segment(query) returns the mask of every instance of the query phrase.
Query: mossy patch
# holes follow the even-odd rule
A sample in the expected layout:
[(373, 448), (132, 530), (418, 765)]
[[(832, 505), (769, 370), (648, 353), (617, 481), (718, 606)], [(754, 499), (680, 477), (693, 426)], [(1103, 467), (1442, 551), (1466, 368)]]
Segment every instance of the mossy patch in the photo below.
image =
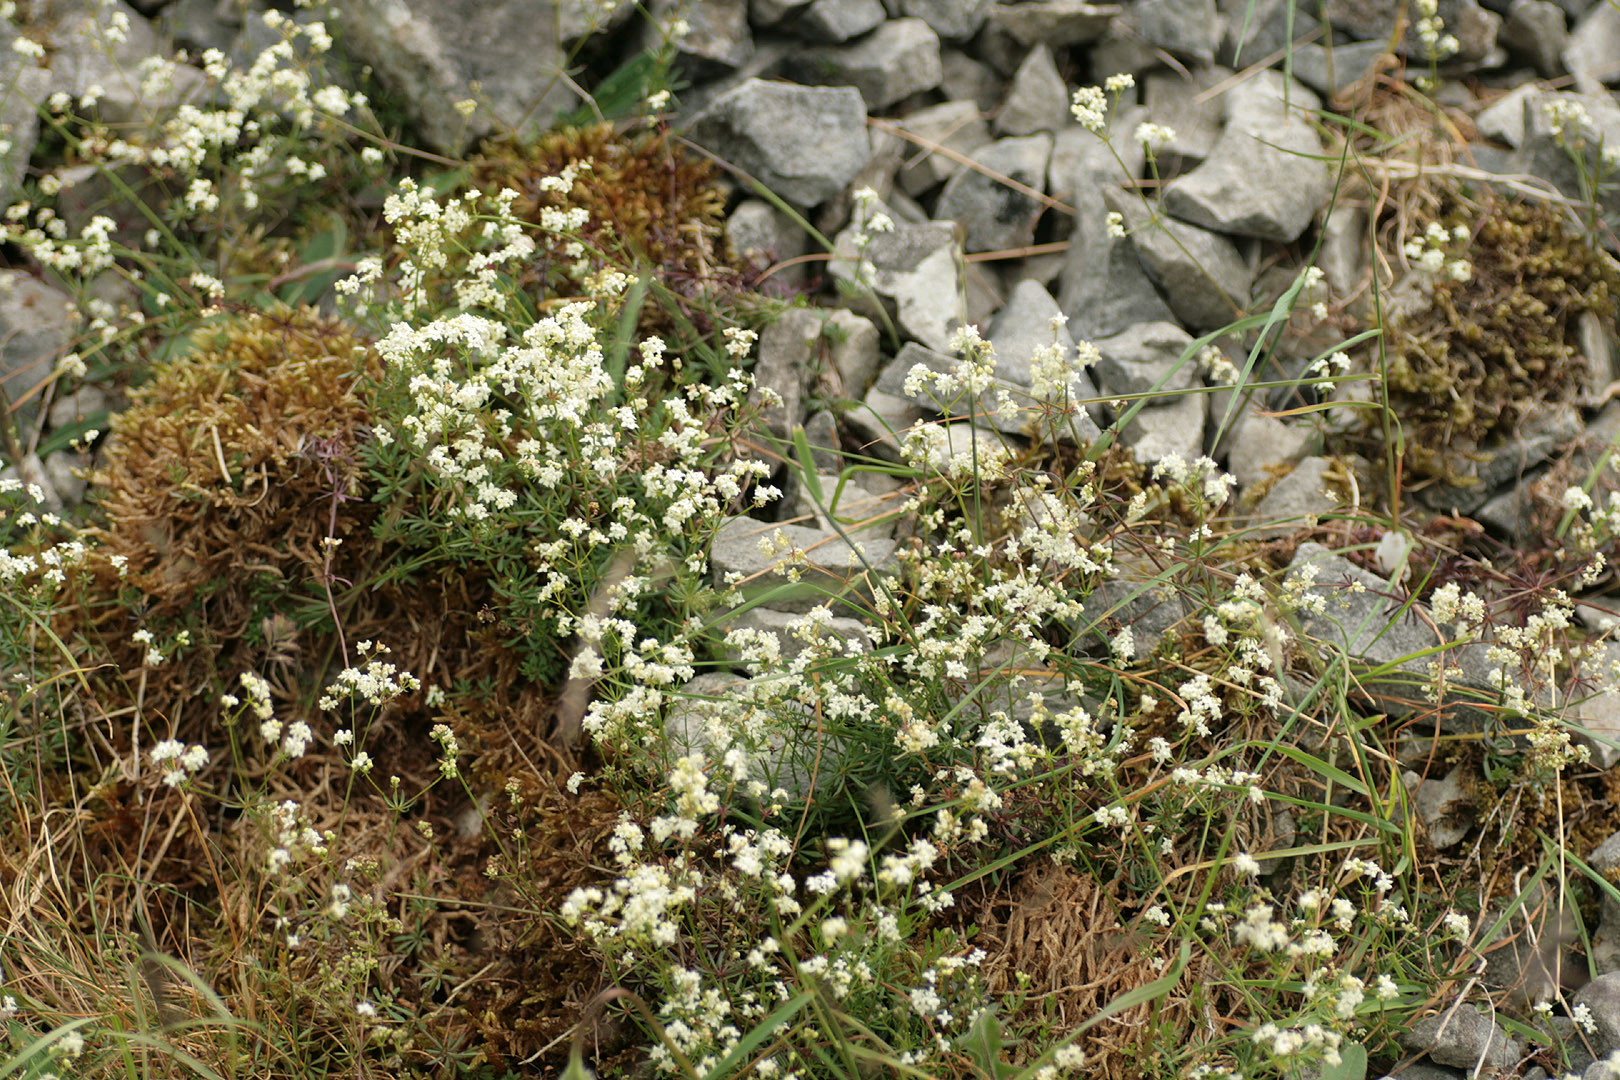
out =
[(1613, 329), (1615, 296), (1620, 293), (1620, 265), (1583, 239), (1552, 204), (1491, 202), (1466, 210), (1457, 200), (1440, 221), (1449, 228), (1465, 224), (1473, 234), (1466, 253), (1473, 269), (1470, 281), (1435, 280), (1427, 300), (1413, 312), (1393, 320), (1387, 332), (1389, 403), (1405, 429), (1407, 475), (1467, 485), (1448, 462), (1448, 452), (1460, 446), (1485, 446), (1510, 437), (1517, 427), (1548, 404), (1575, 403), (1589, 374), (1576, 345), (1576, 321), (1583, 312), (1594, 311)]

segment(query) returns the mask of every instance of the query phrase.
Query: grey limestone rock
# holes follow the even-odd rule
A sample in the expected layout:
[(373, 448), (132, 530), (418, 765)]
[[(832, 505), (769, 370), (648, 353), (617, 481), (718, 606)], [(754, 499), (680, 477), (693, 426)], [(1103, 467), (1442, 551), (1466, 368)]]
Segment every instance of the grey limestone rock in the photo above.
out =
[[(1563, 54), (1570, 41), (1564, 10), (1550, 0), (1514, 0), (1509, 9), (1507, 21), (1503, 29), (1502, 39), (1511, 53), (1527, 59), (1544, 78), (1555, 78), (1563, 72)], [(1620, 39), (1609, 44), (1620, 47)]]
[(832, 43), (844, 42), (868, 32), (880, 25), (887, 16), (881, 0), (814, 0), (805, 9), (794, 25), (795, 30), (810, 40)]
[(1177, 324), (1159, 321), (1137, 324), (1119, 334), (1093, 341), (1101, 356), (1093, 370), (1102, 393), (1108, 396), (1144, 394), (1154, 390), (1163, 391), (1184, 390), (1199, 383), (1196, 356), (1184, 356), (1194, 339)]
[(1293, 73), (1296, 79), (1328, 98), (1336, 98), (1368, 76), (1388, 50), (1387, 40), (1349, 42), (1329, 48), (1316, 43), (1299, 46), (1293, 54)]
[(896, 568), (894, 540), (874, 535), (855, 536), (853, 549), (837, 532), (799, 525), (776, 524), (739, 516), (724, 524), (711, 547), (710, 560), (717, 586), (724, 588), (730, 576), (741, 575), (743, 597), (786, 611), (805, 611), (831, 601), (837, 608), (840, 596), (857, 604), (871, 599), (874, 575), (892, 574)]
[(786, 73), (804, 84), (855, 87), (868, 110), (882, 110), (904, 98), (938, 86), (943, 75), (939, 36), (921, 19), (897, 19), (884, 22), (877, 30), (852, 43), (814, 47), (788, 56), (784, 64)]
[[(808, 238), (803, 228), (786, 214), (762, 199), (744, 199), (728, 216), (725, 228), (727, 238), (735, 254), (760, 271), (803, 254), (807, 251)], [(803, 265), (795, 265), (778, 272), (770, 278), (786, 289), (802, 284), (808, 269)]]
[(844, 422), (856, 440), (855, 445), (848, 448), (852, 455), (896, 461), (901, 459), (900, 449), (907, 434), (915, 425), (924, 422), (932, 412), (912, 399), (875, 388), (867, 392), (861, 404), (844, 414)]
[(1229, 446), (1229, 469), (1244, 490), (1269, 478), (1275, 470), (1296, 464), (1306, 456), (1317, 438), (1309, 428), (1290, 424), (1253, 410), (1242, 415), (1233, 426)]
[(78, 321), (75, 305), (69, 296), (23, 271), (0, 271), (0, 382), (11, 401), (20, 402), (36, 384), (43, 382), (52, 374), (57, 362), (70, 348)]
[[(143, 61), (169, 59), (150, 21), (123, 0), (93, 3), (82, 0), (52, 0), (31, 5), (32, 22), (46, 31), (48, 82), (41, 97), (60, 91), (79, 99), (94, 85), (103, 90), (96, 111), (103, 120), (117, 124), (151, 122), (197, 94), (203, 85), (202, 73), (187, 64), (168, 64), (168, 78), (149, 80), (141, 75)], [(27, 94), (39, 85), (36, 76), (26, 75), (23, 83), (10, 92)], [(113, 18), (128, 22), (121, 39), (108, 32)], [(19, 71), (18, 66), (7, 64), (8, 71)]]
[(815, 377), (818, 345), (825, 320), (819, 311), (803, 308), (788, 308), (765, 327), (759, 339), (758, 355), (753, 371), (756, 385), (750, 397), (756, 402), (762, 399), (762, 391), (772, 391), (782, 403), (767, 405), (761, 413), (771, 437), (785, 441), (790, 439), (795, 428), (804, 421), (804, 397)]
[(826, 326), (824, 333), (833, 366), (838, 375), (845, 397), (858, 399), (864, 393), (878, 369), (880, 361), (880, 331), (872, 321), (846, 309), (839, 308), (826, 313)]
[(1050, 134), (1040, 133), (1031, 136), (999, 139), (969, 155), (979, 168), (964, 168), (947, 182), (934, 209), (936, 218), (959, 221), (965, 231), (964, 249), (969, 252), (1004, 250), (1028, 244), (1043, 206), (1039, 200), (1007, 184), (1002, 178), (1010, 179), (1025, 188), (1044, 194), (1047, 170), (1053, 139)]
[[(1187, 75), (1166, 71), (1153, 72), (1142, 80), (1143, 101), (1146, 108), (1146, 119), (1172, 130), (1175, 136), (1158, 151), (1162, 175), (1165, 171), (1184, 172), (1205, 160), (1219, 140), (1223, 121), (1222, 98), (1204, 96), (1233, 73), (1224, 68), (1204, 66), (1195, 69)], [(1131, 144), (1137, 143), (1127, 128), (1123, 133)]]
[(728, 73), (743, 67), (753, 57), (755, 48), (748, 20), (748, 0), (707, 0), (700, 4), (691, 4), (678, 0), (653, 0), (648, 7), (653, 18), (642, 24), (642, 40), (644, 47), (655, 48), (662, 44), (662, 26), (678, 18), (686, 21), (688, 32), (672, 41), (678, 65), (699, 77), (711, 77)]
[(964, 41), (978, 33), (993, 5), (993, 0), (898, 0), (901, 15), (923, 19), (943, 40)]
[(1074, 124), (1069, 109), (1069, 92), (1057, 69), (1051, 50), (1043, 42), (1032, 47), (1011, 80), (1007, 95), (994, 121), (997, 133), (1013, 136), (1031, 135), (1037, 132), (1057, 133)]
[(717, 98), (692, 121), (689, 134), (693, 141), (751, 174), (784, 200), (802, 207), (813, 206), (837, 195), (864, 165), (869, 152), (865, 120), (865, 105), (859, 92), (851, 87), (809, 87), (751, 79)]
[(1398, 1036), (1399, 1044), (1412, 1052), (1427, 1052), (1431, 1060), (1444, 1065), (1471, 1068), (1482, 1062), (1489, 1068), (1510, 1068), (1516, 1064), (1522, 1052), (1520, 1044), (1509, 1036), (1489, 1017), (1480, 1013), (1471, 1005), (1459, 1002), (1443, 1013), (1418, 1021), (1411, 1030)]
[(1573, 1005), (1585, 1005), (1590, 1012), (1597, 1029), (1590, 1037), (1592, 1049), (1599, 1061), (1620, 1047), (1620, 973), (1609, 973), (1595, 978), (1575, 994), (1572, 1000)]
[(1316, 158), (1325, 152), (1320, 138), (1302, 111), (1320, 106), (1318, 99), (1301, 85), (1285, 88), (1281, 74), (1268, 69), (1226, 94), (1226, 125), (1210, 154), (1199, 167), (1168, 184), (1162, 203), (1169, 212), (1186, 221), (1224, 233), (1290, 243), (1302, 233), (1331, 192), (1333, 180), (1330, 166)]
[(1176, 55), (1207, 65), (1213, 62), (1224, 33), (1224, 24), (1219, 15), (1214, 0), (1136, 0), (1131, 9), (1143, 40)]
[(1106, 33), (1112, 19), (1123, 11), (1122, 5), (1105, 3), (1096, 4), (1080, 0), (1028, 0), (1028, 2), (996, 4), (990, 14), (991, 20), (1003, 28), (1017, 41), (1027, 46), (1043, 43), (1052, 48), (1065, 48), (1092, 42)]
[(1139, 410), (1123, 430), (1123, 442), (1131, 448), (1137, 461), (1149, 465), (1174, 456), (1188, 462), (1203, 454), (1208, 410), (1208, 394), (1192, 394), (1173, 397), (1164, 404), (1153, 404)]
[(1195, 332), (1218, 328), (1233, 322), (1247, 306), (1252, 272), (1231, 241), (1222, 235), (1149, 211), (1138, 198), (1115, 190), (1104, 193), (1109, 208), (1125, 216), (1130, 239), (1144, 267), (1162, 290), (1178, 320)]
[(1473, 481), (1468, 484), (1437, 484), (1424, 489), (1420, 496), (1427, 505), (1440, 510), (1454, 509), (1470, 512), (1482, 506), (1502, 485), (1519, 478), (1553, 454), (1559, 447), (1579, 437), (1583, 430), (1579, 414), (1570, 406), (1556, 405), (1532, 411), (1510, 436), (1488, 445), (1478, 446), (1460, 435), (1448, 444), (1442, 456), (1445, 467), (1454, 475)]
[[(505, 125), (533, 137), (547, 129), (557, 111), (572, 107), (578, 100), (562, 76), (563, 54), (555, 20), (537, 18), (520, 4), (465, 4), (457, 0), (339, 0), (345, 47), (374, 69), (380, 81), (396, 94), (433, 150), (459, 156), (472, 142)], [(481, 107), (466, 117), (455, 106), (463, 100), (477, 100)]]
[(1464, 838), (1474, 823), (1471, 808), (1467, 804), (1466, 791), (1462, 781), (1462, 769), (1458, 767), (1442, 777), (1425, 778), (1410, 770), (1402, 774), (1402, 780), (1412, 797), (1418, 816), (1424, 823), (1430, 840), (1437, 849), (1443, 850), (1454, 846)]
[(874, 233), (864, 251), (857, 249), (858, 229), (851, 226), (835, 238), (835, 257), (829, 264), (829, 274), (849, 283), (852, 307), (871, 308), (873, 296), (893, 302), (897, 324), (906, 334), (935, 351), (949, 351), (952, 331), (960, 324), (961, 256), (952, 225), (941, 221), (921, 224), (896, 224), (891, 231)]
[(962, 168), (961, 161), (930, 148), (930, 143), (959, 155), (968, 155), (991, 141), (990, 131), (977, 105), (971, 100), (951, 100), (938, 105), (917, 110), (898, 122), (900, 128), (924, 141), (906, 146), (904, 160), (896, 176), (899, 186), (911, 196), (918, 196), (947, 180)]
[(1339, 498), (1328, 489), (1325, 481), (1333, 463), (1328, 458), (1308, 457), (1303, 460), (1286, 476), (1279, 480), (1260, 502), (1254, 513), (1260, 525), (1257, 535), (1266, 538), (1275, 538), (1289, 535), (1303, 527), (1311, 520), (1330, 513), (1339, 508)]
[(1620, 10), (1610, 3), (1602, 2), (1591, 6), (1570, 31), (1569, 43), (1562, 56), (1564, 65), (1576, 78), (1578, 87), (1587, 93), (1595, 93), (1601, 84), (1612, 84), (1620, 80)]
[[(45, 101), (52, 89), (53, 78), (50, 72), (37, 66), (36, 62), (7, 49), (0, 57), (0, 85), (6, 88), (0, 92), (0, 145), (5, 149), (0, 155), (0, 205), (10, 205), (19, 194), (21, 181), (37, 141), (39, 121), (36, 107)], [(15, 28), (7, 20), (0, 20), (0, 36), (9, 41), (17, 37)]]

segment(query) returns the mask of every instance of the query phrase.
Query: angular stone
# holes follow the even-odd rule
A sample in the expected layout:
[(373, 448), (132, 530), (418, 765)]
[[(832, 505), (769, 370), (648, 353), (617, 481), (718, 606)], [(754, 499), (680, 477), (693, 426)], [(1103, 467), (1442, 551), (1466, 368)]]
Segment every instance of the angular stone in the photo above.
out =
[[(1032, 362), (1037, 351), (1056, 342), (1066, 359), (1075, 357), (1075, 342), (1065, 327), (1059, 326), (1054, 339), (1053, 319), (1061, 314), (1060, 307), (1040, 283), (1028, 280), (1019, 282), (989, 327), (988, 339), (996, 356), (995, 385), (983, 397), (974, 413), (1000, 431), (1022, 434), (1043, 433), (1064, 408), (1068, 417), (1060, 422), (1059, 439), (1066, 442), (1092, 441), (1101, 433), (1086, 408), (1080, 403), (1097, 396), (1089, 376), (1075, 371), (1064, 388), (1035, 392)], [(1014, 418), (1003, 417), (1001, 410), (1003, 401), (1009, 401), (1018, 409)]]
[(1472, 1005), (1460, 1001), (1442, 1014), (1418, 1021), (1411, 1030), (1397, 1036), (1400, 1046), (1412, 1052), (1425, 1052), (1436, 1063), (1472, 1069), (1481, 1062), (1488, 1068), (1508, 1069), (1516, 1065), (1522, 1052), (1520, 1044), (1509, 1036), (1490, 1018), (1476, 1011)]
[(754, 53), (754, 44), (748, 21), (748, 0), (708, 0), (701, 4), (692, 5), (680, 0), (653, 0), (649, 7), (652, 18), (642, 25), (642, 43), (644, 48), (664, 48), (663, 27), (678, 18), (686, 21), (688, 32), (672, 41), (678, 65), (697, 77), (715, 77), (735, 71), (749, 62)]
[(1247, 489), (1269, 478), (1276, 470), (1297, 464), (1307, 456), (1317, 437), (1308, 427), (1291, 425), (1277, 418), (1250, 411), (1242, 416), (1234, 426), (1230, 440), (1228, 469), (1238, 481), (1240, 489)]
[(1293, 75), (1302, 83), (1329, 99), (1337, 98), (1369, 76), (1389, 49), (1386, 40), (1352, 42), (1328, 48), (1314, 43), (1297, 47), (1293, 55)]
[(833, 277), (847, 283), (853, 306), (870, 309), (873, 295), (893, 301), (896, 321), (907, 334), (934, 351), (949, 352), (952, 332), (960, 324), (961, 256), (953, 229), (948, 223), (934, 222), (919, 225), (897, 224), (891, 231), (872, 234), (864, 252), (857, 248), (858, 229), (847, 229), (835, 238), (835, 256), (827, 268)]
[(1555, 78), (1563, 72), (1563, 54), (1569, 42), (1565, 13), (1558, 5), (1547, 0), (1515, 0), (1510, 7), (1502, 38), (1510, 53), (1527, 59), (1544, 78)]
[[(1200, 67), (1187, 75), (1162, 71), (1144, 77), (1142, 88), (1147, 120), (1171, 129), (1174, 137), (1157, 151), (1161, 175), (1185, 172), (1205, 160), (1219, 140), (1223, 121), (1222, 100), (1218, 97), (1203, 97), (1207, 92), (1232, 75), (1229, 70), (1217, 67)], [(1140, 152), (1132, 131), (1127, 129), (1122, 134)]]
[(1321, 103), (1301, 85), (1285, 91), (1281, 74), (1267, 70), (1228, 92), (1226, 98), (1227, 124), (1207, 159), (1193, 171), (1172, 181), (1163, 194), (1163, 204), (1169, 212), (1191, 223), (1224, 233), (1289, 243), (1298, 238), (1332, 191), (1333, 173), (1327, 162), (1313, 159), (1326, 153), (1320, 138), (1299, 109), (1317, 108)]
[(869, 32), (885, 20), (886, 13), (880, 0), (814, 0), (803, 12), (793, 28), (809, 40), (830, 43), (841, 43)]
[(1047, 133), (1018, 138), (1006, 138), (993, 142), (969, 155), (979, 168), (964, 168), (948, 181), (935, 208), (935, 217), (958, 221), (965, 230), (964, 251), (973, 252), (1005, 250), (1029, 244), (1036, 222), (1043, 210), (1042, 202), (1007, 184), (1006, 179), (1043, 194), (1053, 138)]
[[(456, 0), (339, 0), (344, 49), (368, 65), (415, 121), (421, 136), (437, 151), (459, 157), (469, 145), (500, 127), (532, 138), (549, 129), (557, 112), (574, 106), (578, 99), (562, 77), (563, 54), (554, 19), (537, 18), (521, 4), (464, 4)], [(481, 103), (471, 115), (463, 115), (455, 106), (466, 99)]]
[[(808, 246), (808, 238), (803, 228), (779, 209), (762, 199), (746, 199), (737, 205), (726, 220), (726, 235), (733, 252), (759, 273), (806, 253)], [(771, 275), (766, 282), (775, 282), (780, 289), (788, 290), (801, 286), (807, 277), (808, 267), (801, 263), (783, 269)]]
[(1104, 196), (1109, 208), (1124, 215), (1132, 243), (1144, 267), (1162, 291), (1178, 320), (1196, 332), (1224, 327), (1242, 315), (1247, 304), (1251, 277), (1249, 268), (1229, 238), (1149, 211), (1137, 197), (1110, 190)]
[(942, 73), (940, 89), (948, 101), (972, 102), (983, 114), (992, 111), (999, 102), (1005, 83), (991, 66), (969, 55), (958, 48), (943, 48), (941, 57)]
[(1413, 797), (1414, 808), (1425, 826), (1431, 842), (1437, 849), (1443, 850), (1454, 846), (1464, 838), (1474, 823), (1474, 817), (1462, 779), (1463, 770), (1459, 766), (1441, 778), (1424, 778), (1415, 772), (1407, 771), (1402, 776), (1403, 782)]
[(856, 537), (854, 548), (835, 532), (797, 525), (783, 525), (742, 517), (729, 520), (717, 534), (709, 554), (717, 588), (726, 588), (731, 575), (742, 575), (741, 591), (746, 600), (759, 600), (779, 610), (802, 611), (845, 597), (857, 605), (872, 596), (873, 576), (891, 574), (896, 570), (895, 541), (878, 536)]
[(845, 479), (834, 473), (816, 474), (822, 501), (820, 505), (805, 484), (801, 484), (795, 506), (795, 524), (808, 525), (826, 532), (837, 532), (840, 528), (850, 536), (864, 539), (869, 536), (893, 537), (899, 522), (899, 511), (902, 500), (868, 490), (859, 481), (860, 473)]
[(819, 472), (836, 474), (846, 463), (840, 450), (841, 445), (834, 416), (829, 410), (821, 410), (812, 414), (805, 422), (804, 433), (811, 450), (811, 455), (814, 466)]
[(1050, 49), (1042, 42), (1031, 49), (1013, 77), (1005, 100), (995, 118), (995, 128), (999, 134), (1014, 136), (1025, 136), (1040, 132), (1055, 133), (1067, 129), (1073, 122), (1069, 109), (1069, 94), (1065, 82), (1059, 74)]
[(846, 397), (855, 398), (862, 396), (876, 373), (880, 362), (880, 332), (872, 321), (840, 307), (826, 314), (826, 327), (823, 333), (829, 343), (830, 357)]
[(1610, 3), (1602, 2), (1592, 5), (1571, 31), (1569, 44), (1562, 56), (1564, 67), (1577, 78), (1577, 85), (1587, 94), (1596, 92), (1599, 84), (1610, 84), (1620, 81), (1620, 10)]
[(788, 55), (783, 66), (788, 76), (806, 84), (846, 86), (857, 88), (868, 110), (882, 110), (904, 98), (937, 87), (942, 77), (939, 36), (921, 19), (888, 20), (875, 31), (853, 43), (834, 46), (821, 46)]
[(866, 107), (859, 92), (851, 87), (817, 88), (751, 79), (717, 98), (692, 121), (688, 136), (697, 144), (744, 170), (784, 200), (802, 207), (813, 206), (837, 195), (866, 162), (869, 150), (865, 120)]
[(1443, 466), (1454, 475), (1473, 480), (1469, 485), (1436, 484), (1422, 490), (1419, 497), (1431, 508), (1469, 513), (1484, 504), (1500, 486), (1523, 477), (1526, 472), (1553, 454), (1556, 449), (1582, 435), (1582, 425), (1578, 413), (1566, 404), (1540, 408), (1529, 414), (1509, 437), (1491, 445), (1480, 447), (1461, 437), (1454, 438), (1443, 453)]
[(1095, 4), (1080, 0), (1033, 0), (1029, 2), (996, 4), (990, 14), (991, 20), (1003, 28), (1020, 43), (1026, 46), (1044, 43), (1053, 48), (1065, 48), (1092, 42), (1106, 33), (1112, 19), (1124, 9), (1118, 4)]
[(983, 24), (992, 5), (992, 0), (899, 0), (900, 12), (906, 16), (919, 18), (928, 24), (940, 38), (953, 41), (964, 41), (974, 36)]
[(1597, 1030), (1591, 1034), (1591, 1047), (1600, 1061), (1620, 1047), (1620, 972), (1598, 976), (1573, 995), (1572, 1006), (1586, 1005)]
[(756, 404), (761, 401), (763, 391), (773, 391), (781, 403), (764, 406), (761, 415), (771, 436), (784, 442), (790, 439), (795, 428), (803, 423), (805, 395), (815, 378), (818, 344), (822, 333), (823, 317), (816, 310), (790, 307), (769, 323), (760, 335), (758, 355), (753, 371), (756, 385), (749, 398)]
[(1213, 63), (1224, 30), (1214, 0), (1135, 0), (1132, 9), (1143, 40), (1167, 51), (1206, 65)]
[(1178, 325), (1166, 321), (1137, 324), (1120, 334), (1093, 341), (1101, 356), (1093, 369), (1101, 393), (1108, 397), (1183, 390), (1200, 383), (1196, 357), (1184, 356), (1194, 339)]
[(1171, 457), (1179, 457), (1185, 461), (1191, 461), (1204, 454), (1204, 438), (1208, 406), (1208, 394), (1190, 394), (1176, 397), (1161, 405), (1150, 405), (1139, 410), (1124, 430), (1123, 442), (1131, 448), (1137, 461), (1145, 465), (1153, 464)]
[(1321, 244), (1318, 253), (1317, 263), (1329, 288), (1335, 296), (1344, 297), (1354, 291), (1359, 284), (1366, 265), (1368, 252), (1367, 213), (1364, 207), (1342, 204), (1330, 210), (1323, 223)]
[(1166, 635), (1189, 614), (1186, 601), (1176, 587), (1173, 575), (1145, 560), (1116, 557), (1114, 570), (1096, 586), (1083, 602), (1082, 619), (1095, 636), (1087, 635), (1086, 647), (1095, 652), (1107, 652), (1115, 624), (1131, 627), (1138, 659), (1152, 654)]
[(1048, 169), (1049, 192), (1054, 198), (1075, 208), (1077, 218), (1091, 215), (1100, 227), (1106, 213), (1101, 193), (1104, 188), (1116, 187), (1141, 175), (1145, 159), (1143, 148), (1130, 134), (1136, 124), (1147, 118), (1147, 111), (1138, 105), (1117, 111), (1110, 125), (1111, 148), (1095, 133), (1073, 124), (1056, 133)]
[(922, 141), (908, 145), (905, 150), (905, 159), (896, 176), (899, 186), (910, 195), (919, 196), (956, 174), (963, 167), (960, 161), (929, 148), (934, 145), (965, 157), (991, 141), (990, 131), (977, 105), (972, 100), (953, 100), (913, 112), (898, 123), (898, 127)]
[(1258, 536), (1269, 539), (1290, 535), (1315, 520), (1339, 508), (1339, 498), (1327, 488), (1325, 482), (1333, 464), (1328, 458), (1311, 457), (1303, 460), (1289, 474), (1278, 481), (1256, 508), (1255, 516), (1262, 525), (1257, 531)]
[[(8, 88), (0, 100), (0, 139), (5, 140), (6, 150), (0, 157), (0, 205), (10, 206), (19, 194), (21, 181), (37, 141), (39, 121), (36, 104), (44, 102), (51, 91), (52, 75), (35, 62), (7, 49), (0, 58), (0, 84)], [(9, 42), (17, 38), (16, 29), (9, 21), (0, 19), (0, 36)]]
[(924, 422), (931, 411), (905, 396), (887, 393), (874, 387), (868, 391), (860, 405), (844, 414), (844, 422), (857, 441), (848, 451), (856, 457), (880, 458), (890, 461), (901, 461), (900, 449), (906, 436), (915, 425)]
[(832, 789), (849, 752), (848, 740), (825, 731), (796, 703), (779, 701), (773, 689), (774, 678), (745, 679), (723, 672), (705, 672), (682, 686), (666, 712), (661, 733), (661, 748), (671, 766), (677, 758), (696, 754), (717, 766), (734, 747), (748, 755), (747, 779), (784, 794), (789, 803), (800, 803), (814, 796), (824, 797)]
[[(144, 60), (168, 60), (150, 20), (122, 0), (91, 4), (69, 0), (52, 0), (31, 5), (32, 23), (45, 29), (49, 54), (45, 96), (62, 91), (77, 99), (94, 85), (103, 90), (95, 111), (102, 121), (112, 124), (149, 123), (201, 92), (203, 73), (187, 64), (169, 64), (169, 78), (148, 80), (140, 74)], [(126, 33), (116, 42), (106, 31), (115, 14), (125, 19)], [(23, 86), (40, 87), (37, 77), (29, 75)], [(7, 84), (12, 96), (24, 88)]]
[(22, 401), (36, 385), (50, 379), (58, 361), (69, 349), (78, 325), (77, 308), (69, 296), (23, 271), (0, 270), (0, 384), (12, 403)]

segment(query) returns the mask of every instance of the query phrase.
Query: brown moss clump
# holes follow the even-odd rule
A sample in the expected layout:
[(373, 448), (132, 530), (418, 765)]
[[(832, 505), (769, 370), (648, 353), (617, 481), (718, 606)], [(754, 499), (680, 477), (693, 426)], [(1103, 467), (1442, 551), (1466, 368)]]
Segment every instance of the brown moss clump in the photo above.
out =
[[(525, 146), (506, 141), (487, 143), (473, 163), (474, 182), (483, 188), (506, 187), (521, 192), (512, 210), (520, 218), (538, 223), (545, 208), (579, 208), (590, 214), (579, 238), (620, 268), (650, 267), (662, 283), (679, 293), (718, 276), (735, 276), (724, 242), (724, 197), (715, 185), (715, 168), (708, 160), (689, 158), (664, 130), (621, 131), (606, 122), (592, 127), (561, 129)], [(573, 260), (562, 252), (567, 238), (543, 235), (535, 272), (551, 277), (539, 284), (551, 286)], [(573, 190), (565, 194), (542, 189), (541, 182), (576, 164), (580, 165)]]
[(1447, 449), (1489, 445), (1510, 436), (1515, 428), (1548, 406), (1575, 402), (1587, 373), (1576, 342), (1577, 317), (1587, 311), (1597, 312), (1612, 328), (1614, 298), (1620, 294), (1620, 266), (1574, 231), (1556, 207), (1538, 203), (1503, 203), (1491, 201), (1470, 216), (1455, 208), (1440, 220), (1449, 227), (1473, 217), (1473, 239), (1465, 252), (1474, 269), (1470, 281), (1437, 280), (1427, 303), (1389, 327), (1389, 402), (1404, 425), (1408, 449), (1408, 472), (1454, 484), (1470, 483), (1447, 464)]

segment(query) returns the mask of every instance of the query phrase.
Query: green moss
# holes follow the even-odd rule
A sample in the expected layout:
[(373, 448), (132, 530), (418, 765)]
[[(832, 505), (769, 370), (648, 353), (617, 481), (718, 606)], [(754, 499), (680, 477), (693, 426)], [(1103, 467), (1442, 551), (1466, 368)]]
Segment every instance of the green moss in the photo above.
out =
[(1389, 402), (1406, 430), (1408, 475), (1466, 484), (1446, 467), (1446, 450), (1460, 446), (1483, 446), (1506, 437), (1530, 414), (1546, 404), (1575, 402), (1589, 373), (1576, 345), (1578, 316), (1595, 311), (1612, 330), (1616, 295), (1620, 295), (1620, 267), (1572, 228), (1555, 207), (1540, 203), (1488, 204), (1473, 222), (1455, 210), (1441, 219), (1445, 225), (1468, 224), (1474, 237), (1466, 254), (1474, 269), (1470, 281), (1437, 280), (1427, 305), (1388, 326)]

